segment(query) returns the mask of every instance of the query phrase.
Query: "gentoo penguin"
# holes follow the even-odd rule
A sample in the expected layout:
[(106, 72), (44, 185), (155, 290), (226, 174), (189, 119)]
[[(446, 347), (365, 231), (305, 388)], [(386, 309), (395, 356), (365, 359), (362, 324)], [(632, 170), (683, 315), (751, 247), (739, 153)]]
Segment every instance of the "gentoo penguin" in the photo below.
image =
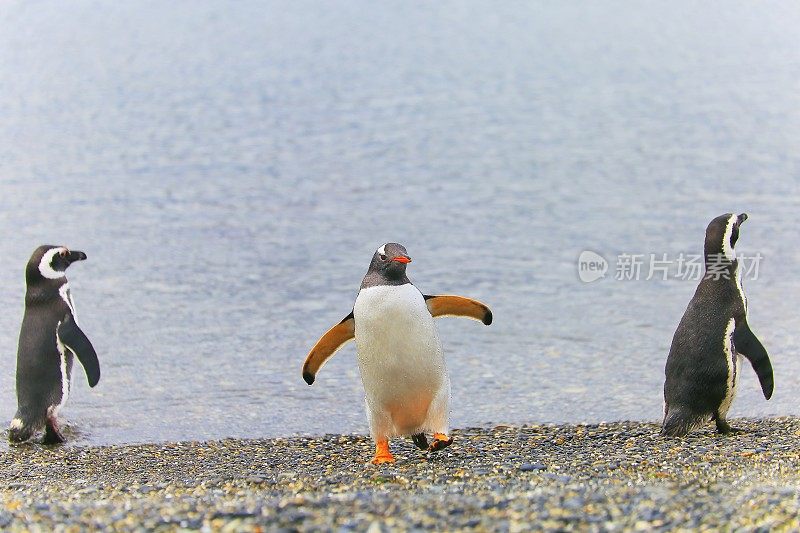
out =
[(664, 392), (665, 401), (662, 434), (668, 436), (682, 436), (710, 420), (715, 420), (718, 432), (725, 434), (732, 432), (725, 418), (734, 398), (741, 367), (741, 355), (749, 360), (759, 378), (762, 391), (767, 400), (771, 397), (774, 387), (772, 366), (767, 352), (748, 326), (747, 300), (742, 289), (739, 263), (734, 251), (741, 225), (748, 217), (744, 214), (724, 214), (711, 221), (707, 228), (704, 247), (705, 273), (675, 332), (666, 364)]
[[(406, 274), (406, 267), (411, 261), (403, 245), (388, 242), (375, 252), (356, 299), (353, 311), (321, 337), (306, 358), (302, 371), (303, 379), (311, 386), (322, 365), (349, 340), (355, 338), (359, 368), (366, 395), (366, 404), (371, 434), (375, 442), (374, 464), (394, 462), (389, 446), (389, 437), (408, 435), (421, 450), (440, 451), (452, 443), (449, 433), (449, 413), (450, 383), (437, 330), (433, 318), (441, 316), (462, 316), (478, 320), (489, 326), (492, 321), (492, 313), (486, 305), (464, 297), (445, 295), (434, 296), (424, 295), (412, 284)], [(424, 431), (433, 432), (433, 440), (429, 446)]]
[(86, 259), (86, 254), (79, 251), (71, 251), (64, 247), (44, 245), (35, 250), (26, 267), (26, 286), (25, 307), (18, 345), (16, 382), (18, 409), (9, 429), (10, 440), (17, 443), (26, 440), (45, 425), (44, 444), (62, 443), (64, 439), (58, 428), (57, 415), (59, 410), (65, 403), (69, 394), (73, 355), (77, 357), (85, 369), (89, 384), (92, 388), (98, 383), (100, 376), (99, 362), (93, 346), (78, 325), (74, 303), (64, 271), (74, 262)]

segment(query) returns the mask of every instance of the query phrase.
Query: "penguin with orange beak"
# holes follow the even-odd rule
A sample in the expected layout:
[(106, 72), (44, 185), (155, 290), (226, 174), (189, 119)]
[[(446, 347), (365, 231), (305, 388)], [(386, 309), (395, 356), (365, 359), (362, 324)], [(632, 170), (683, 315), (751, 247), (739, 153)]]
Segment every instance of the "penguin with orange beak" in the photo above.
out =
[[(406, 274), (407, 264), (412, 261), (403, 245), (387, 242), (375, 252), (356, 299), (353, 311), (321, 337), (307, 356), (302, 371), (303, 378), (309, 385), (313, 384), (322, 365), (350, 340), (355, 339), (360, 372), (366, 395), (366, 405), (371, 434), (375, 442), (373, 464), (390, 463), (395, 460), (389, 449), (389, 438), (396, 436), (410, 436), (419, 449), (435, 452), (452, 444), (453, 440), (449, 435), (450, 382), (437, 329), (433, 319), (440, 316), (461, 316), (477, 320), (489, 325), (492, 321), (492, 313), (486, 305), (472, 299), (449, 295), (424, 295), (411, 282)], [(425, 432), (433, 433), (433, 439), (429, 445)]]

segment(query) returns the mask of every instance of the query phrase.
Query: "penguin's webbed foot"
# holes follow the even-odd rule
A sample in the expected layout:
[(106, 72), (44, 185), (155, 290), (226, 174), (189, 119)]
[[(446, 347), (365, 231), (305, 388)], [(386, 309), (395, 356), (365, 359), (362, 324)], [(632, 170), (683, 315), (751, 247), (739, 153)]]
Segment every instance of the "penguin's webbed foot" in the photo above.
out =
[(63, 444), (66, 440), (62, 433), (61, 433), (55, 420), (51, 418), (47, 421), (45, 430), (45, 434), (42, 443), (46, 445)]
[(388, 440), (381, 440), (376, 443), (376, 448), (374, 457), (371, 462), (376, 465), (388, 463), (394, 463), (395, 459), (391, 453), (389, 449), (389, 445)]
[(441, 433), (434, 433), (434, 439), (428, 448), (428, 452), (434, 452), (442, 450), (449, 446), (453, 443), (453, 438)]
[(742, 433), (745, 431), (738, 428), (731, 427), (726, 421), (716, 421), (717, 432), (722, 435), (726, 436), (738, 434)]
[(413, 443), (421, 450), (428, 450), (428, 442), (425, 434), (421, 432), (422, 433), (415, 434), (411, 436)]

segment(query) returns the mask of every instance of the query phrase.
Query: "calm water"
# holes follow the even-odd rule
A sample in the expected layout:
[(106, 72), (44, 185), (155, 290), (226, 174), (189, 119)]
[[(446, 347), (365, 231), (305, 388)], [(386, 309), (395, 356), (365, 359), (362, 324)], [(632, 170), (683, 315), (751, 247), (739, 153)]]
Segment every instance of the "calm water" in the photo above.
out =
[[(745, 372), (733, 416), (800, 414), (800, 338), (797, 217), (800, 207), (800, 9), (796, 3), (645, 6), (625, 2), (557, 3), (400, 2), (378, 8), (371, 2), (181, 2), (41, 1), (1, 0), (0, 31), (0, 420), (5, 425), (15, 411), (14, 378), (16, 340), (22, 313), (23, 266), (38, 243), (66, 244), (90, 255), (68, 271), (82, 324), (100, 355), (104, 377), (93, 391), (79, 369), (64, 417), (74, 428), (73, 443), (106, 443), (333, 432), (367, 432), (353, 344), (327, 365), (312, 388), (302, 382), (299, 365), (319, 335), (349, 312), (374, 248), (387, 241), (404, 242), (414, 260), (409, 276), (425, 293), (453, 292), (478, 298), (493, 306), (495, 325), (445, 318), (439, 324), (453, 380), (453, 425), (660, 418), (663, 367), (671, 336), (696, 284), (688, 281), (614, 281), (616, 254), (698, 252), (708, 220), (726, 211), (748, 212), (738, 251), (763, 254), (759, 279), (746, 281), (752, 325), (772, 355), (778, 387), (771, 402), (763, 401), (754, 372)], [(578, 281), (576, 259), (584, 248), (600, 252), (612, 262), (607, 278), (588, 285)]]

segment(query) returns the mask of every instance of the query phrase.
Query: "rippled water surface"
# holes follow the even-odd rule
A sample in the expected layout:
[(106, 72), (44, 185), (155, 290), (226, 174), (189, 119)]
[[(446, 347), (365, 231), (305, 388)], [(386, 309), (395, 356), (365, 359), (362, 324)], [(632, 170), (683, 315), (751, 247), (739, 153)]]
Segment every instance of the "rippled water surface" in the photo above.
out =
[[(354, 345), (338, 353), (309, 388), (300, 377), (301, 360), (319, 335), (349, 312), (372, 252), (384, 241), (403, 242), (414, 259), (409, 276), (425, 293), (452, 292), (476, 297), (493, 306), (494, 325), (451, 319), (438, 321), (453, 383), (453, 425), (660, 418), (663, 368), (671, 337), (696, 284), (682, 280), (615, 281), (615, 257), (622, 253), (694, 253), (700, 251), (706, 223), (720, 213), (748, 211), (738, 251), (763, 254), (758, 280), (746, 280), (751, 323), (772, 355), (778, 385), (772, 401), (762, 400), (754, 372), (745, 371), (733, 416), (797, 414), (800, 383), (798, 212), (800, 201), (800, 7), (793, 3), (700, 5), (675, 1), (668, 6), (621, 3), (404, 2), (378, 7), (372, 2), (74, 2), (5, 0), (0, 6), (0, 422), (13, 417), (16, 340), (22, 314), (24, 263), (38, 243), (58, 243), (86, 251), (90, 259), (68, 271), (82, 324), (100, 355), (104, 378), (90, 391), (79, 369), (65, 416), (79, 444), (367, 431)], [(612, 261), (606, 278), (586, 285), (577, 279), (577, 256), (588, 248)]]

